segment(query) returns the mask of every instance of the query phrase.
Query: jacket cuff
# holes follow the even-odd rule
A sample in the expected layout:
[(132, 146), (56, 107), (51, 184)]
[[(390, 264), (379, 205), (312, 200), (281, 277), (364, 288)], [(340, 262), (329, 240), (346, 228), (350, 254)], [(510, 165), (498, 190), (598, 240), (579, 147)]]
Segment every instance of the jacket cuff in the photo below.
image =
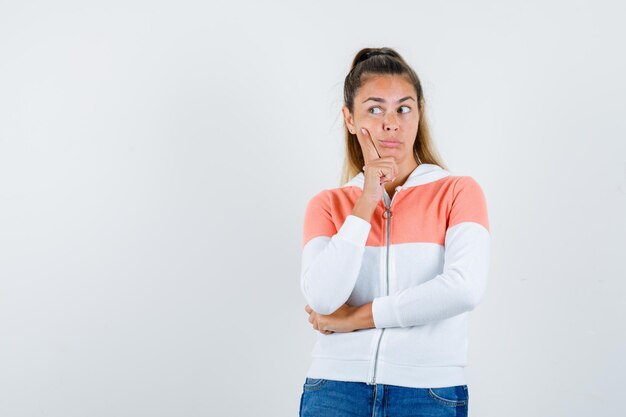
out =
[(400, 321), (395, 312), (392, 296), (383, 296), (381, 297), (374, 298), (372, 306), (372, 314), (375, 328), (401, 327)]
[(342, 239), (350, 242), (355, 245), (364, 247), (366, 243), (371, 228), (371, 224), (365, 220), (355, 215), (348, 215), (345, 220), (342, 226), (337, 233), (338, 237)]

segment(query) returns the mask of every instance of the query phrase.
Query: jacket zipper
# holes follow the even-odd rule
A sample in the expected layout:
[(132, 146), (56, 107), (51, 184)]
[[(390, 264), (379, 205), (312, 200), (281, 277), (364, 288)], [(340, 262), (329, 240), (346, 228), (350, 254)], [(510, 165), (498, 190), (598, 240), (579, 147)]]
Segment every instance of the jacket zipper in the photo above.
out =
[[(386, 217), (386, 295), (389, 295), (389, 256), (390, 238), (390, 226), (392, 214), (391, 207), (394, 199), (401, 189), (400, 185), (396, 190), (390, 201), (389, 205), (387, 205), (385, 200), (385, 213), (384, 217)], [(380, 344), (385, 328), (383, 328), (379, 334), (376, 350), (374, 358), (374, 368), (371, 382), (368, 384), (372, 385), (376, 384), (376, 371)]]

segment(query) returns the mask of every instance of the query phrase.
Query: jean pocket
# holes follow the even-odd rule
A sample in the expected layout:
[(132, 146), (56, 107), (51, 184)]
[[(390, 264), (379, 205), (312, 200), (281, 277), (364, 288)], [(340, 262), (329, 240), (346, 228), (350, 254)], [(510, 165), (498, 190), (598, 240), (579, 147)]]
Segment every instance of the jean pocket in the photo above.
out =
[(467, 406), (469, 397), (467, 385), (457, 385), (459, 386), (454, 386), (434, 388), (429, 388), (428, 393), (432, 400), (440, 404), (452, 407)]
[(306, 377), (305, 384), (304, 382), (303, 388), (306, 390), (314, 390), (322, 388), (322, 387), (326, 381), (326, 379), (316, 378), (312, 378)]

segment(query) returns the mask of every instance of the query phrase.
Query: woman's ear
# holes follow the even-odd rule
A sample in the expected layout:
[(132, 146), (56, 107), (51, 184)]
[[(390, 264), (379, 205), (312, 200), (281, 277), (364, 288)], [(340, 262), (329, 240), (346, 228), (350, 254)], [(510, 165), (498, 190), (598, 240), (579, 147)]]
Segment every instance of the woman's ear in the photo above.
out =
[(356, 128), (354, 125), (353, 117), (348, 108), (345, 104), (342, 107), (342, 111), (345, 123), (348, 129), (352, 134), (356, 134)]

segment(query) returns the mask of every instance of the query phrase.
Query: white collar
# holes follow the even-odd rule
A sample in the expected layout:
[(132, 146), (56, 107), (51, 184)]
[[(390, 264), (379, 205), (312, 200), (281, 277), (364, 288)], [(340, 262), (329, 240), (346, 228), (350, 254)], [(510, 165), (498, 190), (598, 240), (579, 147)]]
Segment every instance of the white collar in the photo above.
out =
[[(451, 175), (451, 173), (437, 165), (434, 164), (422, 163), (413, 170), (405, 182), (400, 187), (404, 189), (432, 182)], [(354, 176), (341, 187), (355, 186), (362, 189), (364, 184), (364, 172), (360, 172)]]

